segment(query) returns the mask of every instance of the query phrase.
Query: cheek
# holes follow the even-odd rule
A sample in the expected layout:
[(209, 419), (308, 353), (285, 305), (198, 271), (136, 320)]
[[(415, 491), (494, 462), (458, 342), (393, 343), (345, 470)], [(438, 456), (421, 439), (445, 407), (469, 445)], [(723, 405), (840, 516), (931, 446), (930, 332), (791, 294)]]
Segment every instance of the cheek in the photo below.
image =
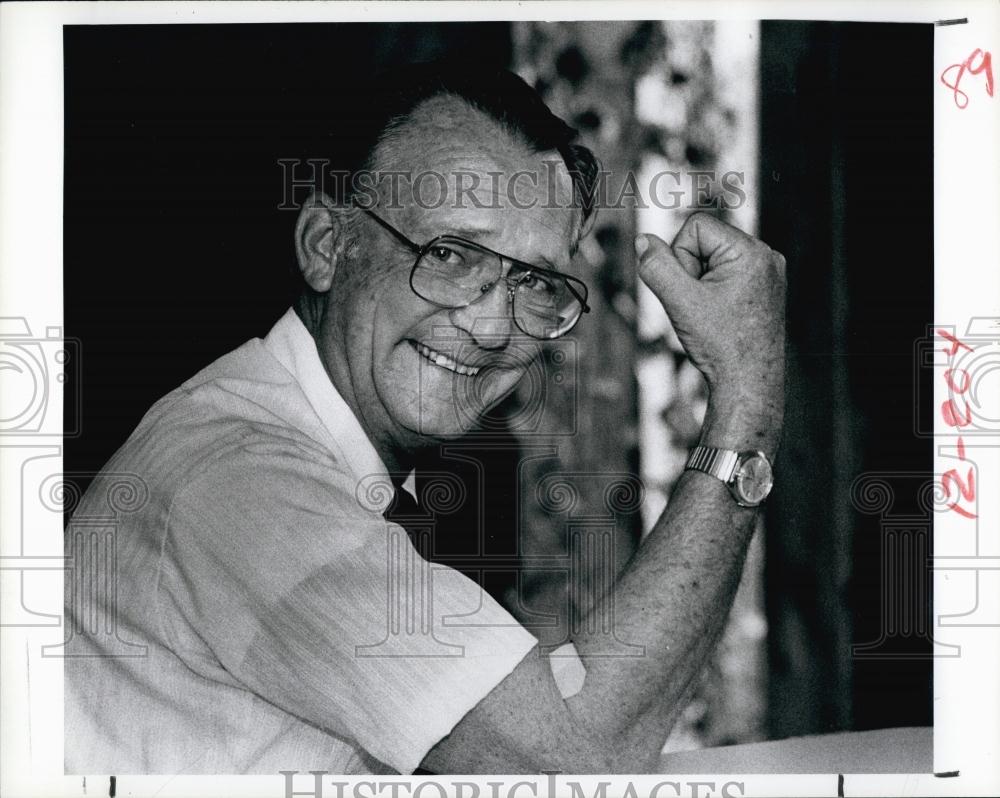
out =
[(412, 395), (420, 381), (419, 366), (419, 357), (407, 339), (420, 337), (419, 331), (427, 326), (427, 318), (437, 310), (429, 307), (411, 292), (407, 283), (391, 282), (384, 285), (384, 289), (370, 305), (370, 312), (365, 322), (369, 327), (371, 338), (371, 365), (373, 379), (383, 398), (393, 404), (401, 400), (412, 401)]
[(435, 313), (436, 308), (430, 308), (411, 291), (406, 282), (389, 282), (371, 305), (372, 317), (378, 349), (385, 354), (404, 342), (406, 338), (416, 336), (418, 330), (427, 325), (426, 319)]
[(342, 287), (343, 295), (352, 308), (351, 324), (358, 329), (366, 330), (369, 338), (374, 342), (390, 338), (397, 332), (400, 322), (413, 310), (407, 308), (407, 295), (411, 294), (405, 274), (401, 270), (367, 262), (356, 262)]
[(392, 356), (394, 345), (399, 340), (405, 307), (399, 291), (385, 270), (372, 279), (377, 272), (369, 263), (351, 263), (352, 268), (332, 290), (336, 292), (333, 306), (348, 311), (339, 317), (345, 348), (344, 354), (349, 365), (356, 391), (372, 399), (373, 388), (385, 379), (388, 372), (399, 372)]

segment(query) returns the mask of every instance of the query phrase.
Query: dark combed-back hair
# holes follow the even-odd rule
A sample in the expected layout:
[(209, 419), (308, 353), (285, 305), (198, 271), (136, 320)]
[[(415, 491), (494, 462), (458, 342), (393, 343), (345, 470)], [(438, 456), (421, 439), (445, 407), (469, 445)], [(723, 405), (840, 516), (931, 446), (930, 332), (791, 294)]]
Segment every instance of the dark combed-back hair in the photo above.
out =
[(549, 110), (539, 95), (520, 77), (506, 69), (477, 67), (464, 63), (438, 62), (405, 65), (383, 72), (348, 89), (349, 101), (336, 122), (335, 168), (353, 174), (361, 170), (377, 168), (372, 161), (377, 147), (389, 131), (397, 130), (421, 103), (437, 96), (455, 96), (497, 122), (503, 130), (534, 152), (558, 151), (572, 179), (576, 199), (586, 220), (594, 211), (594, 197), (599, 168), (598, 160), (588, 148), (575, 143), (577, 132)]

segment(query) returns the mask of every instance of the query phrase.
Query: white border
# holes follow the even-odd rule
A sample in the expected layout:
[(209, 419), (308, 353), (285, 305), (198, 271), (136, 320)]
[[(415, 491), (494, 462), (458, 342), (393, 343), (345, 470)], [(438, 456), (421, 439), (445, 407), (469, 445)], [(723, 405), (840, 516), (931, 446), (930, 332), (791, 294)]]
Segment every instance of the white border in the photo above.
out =
[[(659, 18), (771, 19), (776, 18), (915, 22), (966, 17), (969, 23), (937, 28), (934, 81), (947, 65), (964, 59), (975, 46), (992, 51), (1000, 64), (1000, 4), (987, 2), (727, 3), (701, 2), (402, 3), (8, 3), (0, 6), (0, 316), (25, 316), (36, 334), (61, 323), (62, 249), (62, 24), (356, 21)], [(971, 106), (959, 112), (942, 86), (935, 96), (935, 242), (936, 288), (935, 323), (953, 325), (961, 335), (972, 317), (1000, 318), (997, 143), (1000, 139), (1000, 96), (987, 100), (974, 79), (965, 78)], [(962, 646), (962, 657), (935, 662), (935, 771), (960, 770), (960, 777), (943, 779), (926, 774), (846, 777), (845, 794), (987, 795), (999, 789), (1000, 628), (951, 626), (934, 631), (941, 641)], [(62, 720), (61, 660), (33, 657), (42, 645), (62, 642), (61, 628), (4, 628), (0, 632), (2, 652), (0, 755), (0, 792), (6, 796), (82, 795), (80, 777), (62, 777)], [(998, 449), (984, 446), (975, 450), (981, 496), (978, 552), (969, 549), (968, 529), (957, 515), (939, 515), (935, 533), (938, 557), (961, 557), (970, 569), (999, 554), (996, 500), (986, 496), (1000, 480)], [(284, 795), (283, 778), (279, 777), (126, 777), (118, 780), (118, 795)], [(2, 554), (15, 554), (20, 521), (19, 469), (24, 456), (0, 438)], [(744, 795), (836, 795), (836, 775), (814, 776), (742, 776)], [(969, 571), (937, 572), (937, 602), (955, 613), (967, 608)], [(1000, 620), (998, 570), (980, 579), (982, 618)], [(45, 549), (33, 552), (58, 557), (62, 551), (61, 521), (54, 516), (50, 528), (33, 530)], [(34, 605), (61, 612), (61, 581), (39, 576), (37, 582), (60, 587), (32, 597)], [(19, 601), (20, 580), (2, 571), (2, 603), (8, 609)], [(872, 64), (873, 76), (892, 91), (892, 64)], [(107, 781), (91, 779), (90, 794), (107, 794)], [(938, 453), (937, 471), (947, 470), (955, 462)], [(645, 777), (634, 782), (647, 788), (663, 779)], [(891, 177), (887, 175), (887, 202), (906, 201), (891, 195)], [(466, 779), (481, 784), (484, 796), (491, 794), (484, 779)], [(936, 407), (948, 397), (938, 385)], [(719, 786), (738, 777), (718, 776)], [(32, 444), (59, 444), (58, 437)], [(977, 441), (997, 447), (995, 437)], [(537, 795), (548, 795), (542, 778)]]

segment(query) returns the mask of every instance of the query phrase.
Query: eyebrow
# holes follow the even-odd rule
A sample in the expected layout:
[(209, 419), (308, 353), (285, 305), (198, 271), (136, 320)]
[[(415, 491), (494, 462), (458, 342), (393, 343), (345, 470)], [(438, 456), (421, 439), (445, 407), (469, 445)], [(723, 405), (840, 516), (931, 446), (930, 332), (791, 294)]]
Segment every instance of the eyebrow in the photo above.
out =
[(475, 226), (450, 226), (448, 234), (451, 235), (469, 238), (474, 241), (476, 239), (473, 237), (487, 235), (492, 232), (492, 227), (486, 226), (481, 227)]
[[(459, 227), (450, 227), (447, 234), (462, 238), (467, 238), (486, 247), (486, 242), (477, 240), (477, 238), (492, 233), (493, 229), (490, 227), (481, 227), (469, 226)], [(533, 260), (537, 260), (537, 264), (499, 252), (502, 256), (512, 261), (528, 265), (538, 265), (553, 271), (562, 271), (559, 267), (551, 261), (548, 257), (541, 255)], [(575, 254), (572, 248), (569, 253), (571, 258)]]

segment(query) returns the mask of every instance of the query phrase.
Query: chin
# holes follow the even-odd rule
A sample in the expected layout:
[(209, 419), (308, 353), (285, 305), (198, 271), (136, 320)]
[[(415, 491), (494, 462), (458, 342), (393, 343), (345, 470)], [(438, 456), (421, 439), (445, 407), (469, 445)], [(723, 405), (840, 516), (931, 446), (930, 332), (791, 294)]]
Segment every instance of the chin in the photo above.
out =
[(436, 413), (428, 411), (421, 415), (413, 416), (412, 407), (406, 414), (405, 418), (398, 421), (400, 425), (417, 437), (427, 440), (453, 440), (461, 437), (476, 429), (476, 418), (466, 419), (456, 412), (453, 406), (447, 409), (451, 412)]
[[(489, 368), (475, 376), (460, 375), (436, 365), (420, 364), (414, 369), (414, 361), (410, 359), (412, 351), (408, 343), (396, 351), (406, 353), (405, 367), (385, 370), (376, 384), (376, 391), (398, 427), (413, 435), (416, 440), (454, 440), (480, 428), (480, 420), (512, 393), (525, 373), (525, 369)], [(415, 390), (399, 390), (400, 383), (420, 386)]]
[(418, 398), (418, 406), (399, 407), (395, 416), (397, 423), (418, 438), (444, 441), (458, 439), (479, 429), (483, 418), (513, 392), (518, 380), (513, 380), (510, 386), (502, 392), (490, 397), (488, 403), (482, 401), (465, 403), (457, 403), (451, 394), (444, 400), (432, 400), (422, 404)]

